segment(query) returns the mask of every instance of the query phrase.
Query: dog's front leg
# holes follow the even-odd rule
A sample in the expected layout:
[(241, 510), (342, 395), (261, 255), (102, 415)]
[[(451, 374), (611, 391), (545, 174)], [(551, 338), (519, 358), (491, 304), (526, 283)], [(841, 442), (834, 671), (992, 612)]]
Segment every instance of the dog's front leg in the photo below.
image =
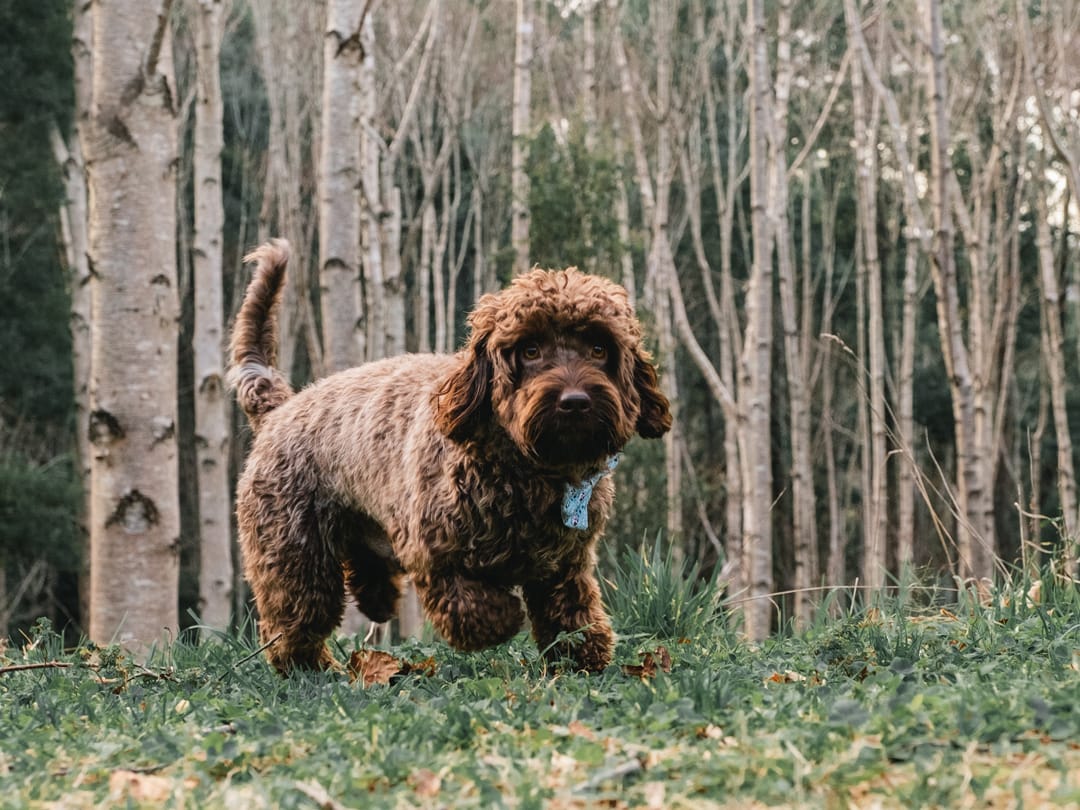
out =
[(414, 576), (414, 583), (425, 611), (435, 628), (449, 644), (460, 650), (471, 651), (484, 649), (507, 641), (519, 631), (524, 621), (524, 611), (519, 597), (509, 589), (470, 578), (455, 572), (440, 571), (436, 574)]
[[(558, 577), (526, 584), (524, 594), (533, 634), (538, 646), (550, 660), (558, 660), (564, 657), (572, 658), (580, 669), (594, 672), (603, 670), (611, 661), (614, 644), (614, 635), (601, 602), (598, 582), (591, 566), (587, 568), (572, 568)], [(559, 633), (581, 631), (584, 639), (578, 643), (571, 642), (557, 643)]]

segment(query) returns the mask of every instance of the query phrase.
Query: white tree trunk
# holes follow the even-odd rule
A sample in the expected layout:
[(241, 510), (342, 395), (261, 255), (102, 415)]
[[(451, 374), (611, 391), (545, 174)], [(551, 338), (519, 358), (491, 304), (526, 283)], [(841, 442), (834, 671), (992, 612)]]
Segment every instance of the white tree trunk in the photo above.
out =
[[(825, 469), (826, 499), (828, 518), (828, 556), (825, 566), (825, 584), (834, 588), (846, 584), (846, 560), (845, 511), (841, 505), (839, 476), (833, 426), (835, 422), (833, 408), (836, 373), (833, 362), (834, 350), (831, 346), (822, 353), (818, 374), (821, 378), (820, 419), (825, 428), (822, 432), (822, 452)], [(820, 233), (823, 300), (819, 331), (826, 336), (832, 332), (832, 321), (838, 296), (834, 291), (837, 205), (836, 195), (827, 195), (824, 188), (821, 196), (824, 202), (820, 209)], [(833, 601), (833, 611), (838, 612), (844, 606), (838, 601)]]
[(1039, 259), (1039, 276), (1048, 350), (1044, 359), (1049, 378), (1051, 403), (1057, 448), (1057, 480), (1062, 516), (1062, 535), (1069, 547), (1066, 552), (1066, 564), (1071, 571), (1075, 571), (1076, 561), (1075, 545), (1078, 539), (1076, 478), (1073, 457), (1073, 448), (1066, 404), (1068, 385), (1065, 358), (1065, 339), (1062, 327), (1063, 297), (1058, 284), (1045, 195), (1038, 188), (1034, 195), (1036, 199), (1036, 243)]
[(902, 455), (897, 471), (898, 504), (897, 511), (896, 559), (900, 571), (914, 564), (915, 516), (915, 457), (914, 379), (918, 298), (918, 246), (916, 241), (909, 238), (905, 246), (901, 341), (898, 383), (898, 432)]
[(511, 240), (514, 253), (514, 275), (526, 272), (530, 266), (530, 251), (529, 230), (530, 226), (529, 193), (529, 178), (526, 170), (528, 157), (528, 139), (530, 135), (530, 113), (533, 24), (533, 0), (516, 0), (517, 16), (514, 67), (512, 126), (512, 174), (511, 178), (512, 210)]
[(431, 352), (431, 313), (434, 275), (441, 273), (441, 265), (435, 265), (438, 235), (437, 217), (434, 205), (426, 205), (421, 215), (420, 257), (417, 272), (416, 282), (417, 286), (415, 316), (414, 320), (417, 339), (417, 352)]
[[(901, 173), (908, 245), (905, 256), (904, 295), (898, 388), (898, 432), (903, 455), (898, 472), (898, 498), (897, 561), (901, 566), (911, 563), (913, 556), (915, 478), (918, 473), (914, 455), (913, 383), (918, 284), (918, 258), (915, 245), (928, 257), (934, 254), (930, 231), (917, 192), (916, 162), (910, 156), (906, 135), (894, 95), (881, 79), (862, 32), (863, 24), (850, 0), (844, 0), (849, 42), (857, 54), (856, 66), (852, 68), (854, 83), (857, 71), (870, 82), (886, 113), (892, 145), (897, 157), (897, 167)], [(876, 526), (875, 535), (880, 534), (885, 516), (877, 509), (867, 522), (868, 526)], [(868, 134), (861, 139), (863, 151), (871, 150), (876, 157), (877, 143), (867, 143)], [(871, 494), (878, 492), (876, 484), (870, 483)]]
[[(738, 73), (735, 69), (740, 27), (737, 23), (740, 14), (736, 0), (728, 0), (727, 18), (732, 24), (725, 28), (726, 35), (723, 44), (724, 57), (730, 68), (725, 72), (723, 94), (726, 101), (726, 172), (722, 173), (721, 153), (714, 92), (711, 86), (706, 90), (706, 130), (712, 167), (720, 245), (720, 287), (719, 300), (713, 314), (718, 332), (719, 372), (721, 381), (733, 397), (737, 397), (736, 382), (736, 358), (741, 355), (741, 331), (735, 307), (732, 265), (732, 249), (736, 190), (739, 185), (739, 161), (738, 106), (742, 96), (737, 90)], [(726, 417), (724, 444), (726, 494), (725, 515), (728, 562), (735, 591), (746, 592), (746, 573), (744, 563), (743, 530), (744, 484), (739, 453), (737, 409)]]
[(364, 359), (365, 335), (360, 329), (360, 215), (361, 67), (363, 52), (360, 41), (360, 29), (364, 0), (330, 0), (327, 5), (327, 19), (324, 43), (321, 149), (319, 168), (319, 250), (324, 371), (331, 373), (356, 365)]
[[(50, 130), (50, 137), (55, 157), (62, 170), (66, 198), (60, 210), (61, 232), (70, 293), (70, 328), (72, 343), (73, 387), (76, 414), (78, 467), (84, 486), (88, 486), (91, 454), (88, 434), (85, 429), (89, 411), (91, 287), (91, 275), (88, 257), (88, 193), (86, 183), (86, 170), (78, 133), (84, 124), (76, 114), (76, 132), (69, 145), (54, 124)], [(88, 500), (84, 505), (84, 513), (80, 518), (81, 527), (85, 530), (89, 506)]]
[(149, 13), (143, 4), (130, 1), (93, 5), (93, 102), (83, 150), (87, 160), (90, 197), (89, 251), (93, 268), (91, 413), (89, 427), (93, 451), (91, 479), (91, 555), (90, 638), (99, 643), (119, 642), (139, 651), (177, 631), (179, 511), (176, 443), (177, 373), (177, 332), (175, 172), (177, 158), (175, 96), (167, 81), (170, 71), (168, 0)]
[(793, 74), (790, 37), (790, 0), (782, 0), (778, 5), (776, 100), (772, 121), (770, 160), (771, 184), (769, 221), (774, 224), (774, 233), (788, 391), (792, 465), (791, 471), (794, 547), (794, 617), (798, 626), (806, 627), (812, 619), (816, 595), (812, 588), (817, 585), (819, 565), (817, 547), (816, 514), (811, 453), (811, 422), (808, 373), (806, 358), (808, 347), (803, 345), (799, 319), (805, 308), (798, 305), (798, 292), (788, 209), (790, 196), (786, 158), (788, 98)]
[(662, 379), (662, 387), (671, 404), (673, 428), (664, 436), (667, 501), (667, 529), (669, 541), (675, 545), (676, 553), (680, 553), (683, 527), (682, 502), (682, 466), (680, 462), (680, 426), (678, 418), (678, 393), (675, 366), (675, 343), (672, 330), (669, 282), (676, 274), (669, 230), (671, 187), (675, 169), (672, 153), (672, 49), (675, 15), (671, 0), (662, 0), (651, 5), (657, 58), (656, 79), (656, 97), (657, 105), (655, 206), (653, 210), (651, 249), (648, 255), (645, 286), (647, 299), (652, 294), (661, 366), (670, 370)]
[(92, 68), (92, 21), (89, 4), (76, 4), (72, 11), (72, 53), (74, 72), (75, 103), (73, 132), (69, 143), (64, 141), (57, 127), (52, 134), (54, 153), (61, 164), (64, 178), (65, 202), (61, 212), (61, 225), (68, 271), (71, 302), (70, 328), (72, 340), (73, 383), (76, 411), (76, 453), (82, 492), (81, 512), (78, 518), (81, 559), (79, 574), (79, 616), (83, 629), (89, 626), (90, 560), (89, 539), (91, 446), (88, 432), (90, 368), (91, 271), (89, 261), (89, 197), (86, 168), (82, 146), (91, 111), (93, 79)]
[(384, 209), (384, 219), (381, 230), (383, 239), (382, 250), (384, 285), (385, 326), (384, 347), (385, 356), (394, 356), (406, 352), (406, 321), (405, 282), (401, 254), (402, 207), (400, 187), (391, 184), (391, 178), (384, 168), (383, 192), (385, 196)]
[(952, 396), (955, 434), (958, 520), (956, 537), (959, 556), (959, 575), (980, 580), (993, 575), (994, 548), (993, 524), (986, 522), (992, 482), (987, 480), (985, 460), (976, 452), (976, 422), (974, 385), (966, 346), (963, 340), (955, 257), (950, 182), (951, 177), (950, 144), (944, 58), (944, 36), (940, 0), (925, 0), (929, 50), (927, 80), (930, 98), (931, 186), (934, 216), (933, 274), (937, 300), (939, 331)]
[[(615, 213), (619, 242), (621, 249), (620, 259), (621, 281), (627, 292), (629, 301), (632, 307), (636, 307), (637, 292), (633, 260), (631, 249), (629, 199), (622, 171), (616, 171), (616, 190)], [(622, 165), (624, 148), (620, 130), (616, 122), (615, 127), (615, 152), (617, 165)]]
[(375, 115), (377, 107), (374, 20), (369, 13), (364, 20), (361, 35), (363, 58), (361, 73), (361, 131), (362, 198), (361, 205), (363, 248), (363, 279), (365, 295), (367, 350), (365, 360), (378, 359), (386, 356), (385, 343), (385, 293), (381, 218), (383, 214), (380, 163), (380, 139), (375, 129)]
[(597, 112), (596, 44), (595, 25), (597, 2), (587, 2), (581, 12), (583, 19), (583, 65), (582, 88), (582, 114), (585, 131), (585, 147), (591, 154), (596, 146)]
[[(863, 494), (864, 534), (862, 581), (873, 592), (883, 587), (887, 573), (886, 538), (888, 519), (886, 495), (887, 475), (887, 437), (885, 392), (884, 321), (881, 269), (877, 237), (877, 134), (876, 117), (868, 110), (863, 90), (863, 71), (857, 64), (851, 74), (856, 135), (856, 193), (861, 252), (856, 262), (861, 266), (866, 322), (859, 324), (860, 334), (865, 330), (866, 352), (860, 359), (864, 363), (869, 381), (866, 402), (861, 406), (867, 410), (868, 440), (863, 449), (864, 476), (870, 488)], [(845, 10), (849, 32), (863, 24), (855, 12), (853, 0), (845, 0)]]
[(773, 584), (771, 434), (770, 429), (772, 350), (772, 235), (769, 222), (768, 135), (770, 110), (769, 75), (765, 23), (764, 0), (747, 0), (746, 41), (750, 55), (750, 197), (753, 246), (752, 265), (746, 295), (747, 320), (738, 387), (740, 454), (744, 484), (743, 526), (744, 565), (749, 589), (747, 606), (744, 612), (745, 629), (749, 639), (760, 640), (769, 634), (774, 607), (769, 596)]
[(223, 631), (230, 626), (234, 585), (231, 533), (231, 509), (228, 476), (228, 457), (230, 437), (228, 404), (223, 378), (223, 255), (222, 236), (224, 221), (221, 162), (223, 146), (223, 103), (220, 81), (220, 58), (224, 11), (221, 0), (199, 0), (195, 28), (197, 52), (197, 89), (193, 156), (195, 213), (192, 251), (194, 278), (194, 327), (192, 340), (195, 388), (195, 438), (197, 457), (200, 562), (199, 575), (199, 612), (202, 623)]

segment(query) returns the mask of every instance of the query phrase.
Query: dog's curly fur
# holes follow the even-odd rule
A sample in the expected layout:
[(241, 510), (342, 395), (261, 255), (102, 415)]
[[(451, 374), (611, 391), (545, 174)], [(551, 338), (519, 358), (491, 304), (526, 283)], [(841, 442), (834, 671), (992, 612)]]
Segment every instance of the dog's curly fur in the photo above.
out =
[[(611, 282), (570, 269), (530, 271), (501, 292), (483, 296), (468, 321), (471, 331), (466, 347), (455, 355), (407, 355), (374, 362), (324, 378), (295, 395), (275, 365), (277, 309), (285, 280), (288, 244), (276, 239), (247, 256), (256, 266), (232, 335), (230, 380), (256, 434), (237, 492), (237, 514), (245, 571), (257, 604), (260, 628), (272, 664), (280, 670), (335, 666), (324, 641), (342, 619), (346, 586), (369, 619), (384, 622), (394, 614), (402, 575), (409, 574), (432, 625), (457, 649), (476, 650), (503, 642), (519, 631), (527, 612), (537, 645), (554, 658), (569, 654), (582, 670), (602, 670), (610, 661), (614, 640), (595, 577), (595, 549), (612, 507), (614, 489), (609, 475), (597, 482), (588, 507), (588, 528), (580, 530), (565, 526), (560, 510), (565, 488), (601, 471), (635, 433), (654, 439), (670, 429), (671, 416), (624, 289)], [(580, 630), (577, 643), (555, 644), (560, 632)]]

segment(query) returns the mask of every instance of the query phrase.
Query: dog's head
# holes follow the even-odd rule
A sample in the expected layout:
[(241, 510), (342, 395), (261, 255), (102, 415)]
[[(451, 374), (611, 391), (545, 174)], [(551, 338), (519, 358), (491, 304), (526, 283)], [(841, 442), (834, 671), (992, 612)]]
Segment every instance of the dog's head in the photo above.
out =
[(669, 403), (659, 388), (656, 372), (642, 341), (642, 331), (621, 285), (571, 269), (558, 271), (534, 270), (515, 279), (506, 290), (483, 296), (468, 321), (471, 331), (460, 365), (444, 382), (436, 401), (436, 420), (441, 430), (455, 442), (471, 440), (485, 423), (494, 420), (503, 428), (523, 454), (548, 467), (593, 463), (620, 450), (635, 432), (646, 438), (661, 437), (671, 426)]

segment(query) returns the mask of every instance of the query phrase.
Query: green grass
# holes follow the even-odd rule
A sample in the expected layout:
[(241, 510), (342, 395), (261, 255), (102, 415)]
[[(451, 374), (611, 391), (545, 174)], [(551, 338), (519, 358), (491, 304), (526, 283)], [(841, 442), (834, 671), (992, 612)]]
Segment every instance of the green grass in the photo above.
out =
[[(1075, 806), (1080, 800), (1080, 600), (1075, 587), (1043, 583), (1040, 601), (1028, 600), (1029, 581), (1004, 589), (986, 606), (966, 597), (945, 607), (922, 604), (917, 590), (753, 647), (728, 630), (711, 585), (678, 587), (670, 560), (646, 555), (625, 559), (608, 592), (620, 633), (616, 666), (590, 677), (547, 666), (524, 634), (491, 652), (462, 655), (437, 642), (410, 642), (393, 648), (395, 656), (413, 662), (434, 658), (434, 675), (414, 674), (364, 689), (340, 676), (306, 673), (282, 680), (270, 671), (251, 642), (230, 638), (200, 644), (182, 638), (139, 667), (113, 650), (63, 649), (59, 637), (44, 623), (0, 659), (0, 807), (479, 807), (622, 807)], [(621, 669), (662, 644), (671, 653), (671, 670), (642, 681)], [(337, 652), (345, 661), (355, 642), (348, 638)], [(663, 614), (681, 605), (681, 619)], [(35, 662), (49, 667), (11, 670)]]

